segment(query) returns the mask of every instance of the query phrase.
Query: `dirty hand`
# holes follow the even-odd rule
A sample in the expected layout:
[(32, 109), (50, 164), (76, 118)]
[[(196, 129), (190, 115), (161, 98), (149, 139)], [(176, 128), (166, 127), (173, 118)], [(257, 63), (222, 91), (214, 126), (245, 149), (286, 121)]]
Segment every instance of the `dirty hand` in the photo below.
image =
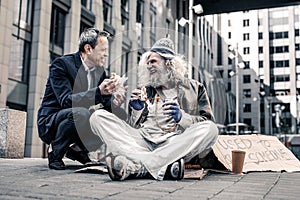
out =
[(106, 79), (98, 86), (102, 95), (107, 95), (111, 94), (116, 91), (118, 87), (118, 83), (116, 79)]
[(170, 115), (175, 121), (177, 123), (181, 120), (182, 116), (182, 114), (179, 104), (175, 101), (168, 101), (166, 102), (162, 105), (163, 109), (163, 113), (167, 115)]
[(129, 101), (129, 105), (134, 109), (136, 110), (140, 110), (144, 108), (145, 104), (145, 101), (143, 100), (141, 100), (141, 90), (137, 89), (136, 89), (132, 91), (131, 97)]
[(113, 93), (113, 98), (114, 96), (113, 101), (113, 103), (117, 106), (118, 106), (122, 105), (125, 101), (126, 99), (126, 95), (127, 87), (125, 87), (124, 90), (125, 91)]

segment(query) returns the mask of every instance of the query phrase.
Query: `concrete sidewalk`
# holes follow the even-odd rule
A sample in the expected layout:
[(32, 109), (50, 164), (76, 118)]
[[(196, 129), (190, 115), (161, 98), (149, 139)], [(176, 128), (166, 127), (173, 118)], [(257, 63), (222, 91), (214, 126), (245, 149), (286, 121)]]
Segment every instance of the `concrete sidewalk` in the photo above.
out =
[(300, 173), (272, 172), (255, 172), (246, 174), (241, 176), (237, 175), (214, 173), (209, 173), (201, 180), (185, 179), (181, 181), (159, 181), (148, 179), (143, 179), (129, 180), (122, 182), (115, 182), (111, 181), (107, 174), (93, 173), (75, 173), (74, 171), (82, 167), (79, 163), (68, 160), (64, 160), (67, 166), (67, 170), (57, 171), (48, 169), (47, 164), (47, 159), (36, 159), (32, 158), (18, 159), (0, 159), (0, 200), (13, 199), (106, 199), (168, 199), (172, 200), (195, 199), (220, 199), (224, 200), (243, 199), (293, 199), (298, 200), (300, 196)]

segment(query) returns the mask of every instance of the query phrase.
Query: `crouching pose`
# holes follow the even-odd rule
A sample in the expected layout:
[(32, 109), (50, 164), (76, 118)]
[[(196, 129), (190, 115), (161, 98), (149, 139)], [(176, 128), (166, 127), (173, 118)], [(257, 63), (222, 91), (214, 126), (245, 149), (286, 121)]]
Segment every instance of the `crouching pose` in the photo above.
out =
[(130, 115), (128, 122), (123, 121), (113, 114), (103, 110), (98, 110), (90, 117), (90, 122), (93, 132), (103, 140), (107, 147), (107, 155), (106, 159), (109, 175), (112, 180), (124, 180), (130, 177), (141, 177), (147, 174), (158, 180), (169, 179), (179, 180), (183, 178), (184, 172), (184, 163), (189, 161), (196, 156), (205, 157), (210, 151), (217, 138), (218, 130), (214, 122), (214, 118), (206, 91), (203, 85), (197, 81), (186, 78), (186, 74), (187, 64), (181, 56), (175, 54), (173, 48), (173, 42), (168, 38), (162, 38), (156, 42), (149, 52), (144, 53), (140, 62), (138, 71), (139, 75), (139, 83), (140, 89), (133, 89), (129, 103), (130, 107), (129, 111)]

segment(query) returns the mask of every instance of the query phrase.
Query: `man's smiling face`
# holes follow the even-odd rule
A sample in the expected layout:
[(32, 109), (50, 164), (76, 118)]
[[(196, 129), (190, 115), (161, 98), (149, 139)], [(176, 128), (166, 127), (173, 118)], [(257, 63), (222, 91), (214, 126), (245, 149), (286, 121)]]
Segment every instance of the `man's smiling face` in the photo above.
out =
[(151, 53), (147, 60), (147, 68), (150, 74), (151, 84), (154, 87), (164, 86), (168, 81), (168, 74), (167, 67), (164, 60), (159, 54), (155, 53)]

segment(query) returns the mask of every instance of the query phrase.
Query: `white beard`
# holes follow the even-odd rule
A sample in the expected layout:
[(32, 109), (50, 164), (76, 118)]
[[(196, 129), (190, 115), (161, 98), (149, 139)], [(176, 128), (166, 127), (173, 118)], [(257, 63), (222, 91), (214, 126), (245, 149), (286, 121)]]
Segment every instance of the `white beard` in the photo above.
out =
[(165, 86), (170, 82), (171, 72), (172, 74), (171, 70), (166, 70), (166, 69), (160, 72), (157, 72), (152, 75), (150, 75), (150, 80), (149, 85), (155, 88), (162, 86)]

